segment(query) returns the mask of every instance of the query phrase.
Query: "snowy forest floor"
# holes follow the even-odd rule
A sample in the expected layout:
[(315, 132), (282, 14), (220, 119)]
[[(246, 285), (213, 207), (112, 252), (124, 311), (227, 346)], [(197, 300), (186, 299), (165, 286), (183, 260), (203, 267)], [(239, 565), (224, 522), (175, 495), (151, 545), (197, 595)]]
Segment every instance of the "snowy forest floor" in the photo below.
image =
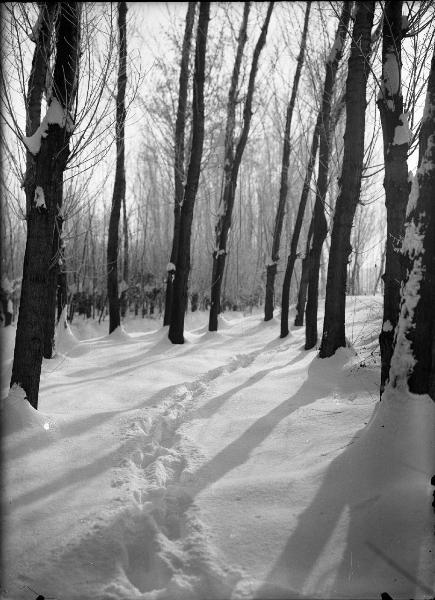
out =
[[(350, 347), (323, 361), (304, 349), (304, 328), (292, 328), (289, 337), (280, 340), (278, 318), (264, 324), (261, 313), (249, 316), (225, 312), (218, 333), (208, 333), (206, 313), (188, 314), (185, 345), (172, 345), (157, 319), (127, 319), (123, 330), (107, 336), (107, 325), (79, 319), (59, 334), (57, 357), (43, 363), (39, 412), (12, 395), (2, 403), (4, 475), (2, 501), (4, 571), (1, 598), (10, 600), (33, 599), (39, 594), (60, 600), (183, 600), (229, 598), (377, 598), (386, 591), (395, 599), (432, 598), (434, 544), (430, 478), (434, 470), (434, 403), (427, 397), (395, 392), (378, 402), (379, 361), (377, 339), (381, 324), (381, 298), (349, 296), (347, 308)], [(7, 397), (15, 328), (3, 328), (3, 398)]]

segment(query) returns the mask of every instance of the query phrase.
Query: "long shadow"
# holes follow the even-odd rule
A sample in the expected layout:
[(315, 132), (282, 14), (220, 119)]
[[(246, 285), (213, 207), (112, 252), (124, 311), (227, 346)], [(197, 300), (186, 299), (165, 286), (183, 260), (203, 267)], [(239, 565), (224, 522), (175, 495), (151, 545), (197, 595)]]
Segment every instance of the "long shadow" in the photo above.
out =
[[(80, 435), (89, 430), (101, 424), (120, 412), (118, 411), (104, 411), (106, 412), (94, 413), (85, 416), (70, 423), (60, 423), (56, 430), (55, 436), (65, 438), (74, 435)], [(25, 439), (24, 444), (22, 440), (18, 443), (8, 448), (5, 452), (8, 460), (14, 460), (23, 456), (30, 452), (34, 452), (44, 448), (52, 443), (52, 435), (44, 431), (38, 431)]]
[[(254, 598), (287, 598), (288, 590), (296, 590), (316, 597), (329, 598), (374, 598), (387, 591), (394, 598), (432, 597), (433, 591), (430, 581), (423, 581), (417, 576), (423, 543), (429, 536), (412, 516), (417, 504), (421, 505), (422, 469), (396, 460), (387, 443), (382, 446), (385, 428), (375, 418), (365, 431), (359, 430), (345, 450), (330, 465), (316, 496), (299, 518), (297, 526), (263, 584), (255, 593)], [(403, 466), (409, 469), (409, 490), (404, 491), (397, 483), (403, 475)], [(430, 480), (430, 468), (422, 479)], [(340, 547), (345, 548), (342, 556), (336, 553)], [(391, 469), (385, 473), (386, 459)], [(293, 500), (289, 497), (289, 506)]]
[[(233, 396), (239, 392), (254, 385), (263, 379), (269, 374), (288, 367), (296, 362), (295, 359), (285, 364), (278, 367), (275, 366), (268, 369), (264, 369), (257, 372), (248, 379), (244, 381), (239, 385), (218, 396), (213, 397), (205, 404), (199, 408), (193, 415), (194, 418), (197, 414), (201, 418), (209, 418), (227, 401)], [(305, 357), (303, 356), (297, 359), (298, 361)]]
[[(323, 372), (318, 359), (314, 358), (308, 369), (308, 378), (294, 395), (288, 398), (252, 424), (241, 436), (227, 446), (207, 463), (195, 471), (195, 495), (223, 477), (229, 472), (247, 461), (252, 451), (266, 439), (280, 422), (295, 411), (325, 396), (328, 392), (322, 379)], [(265, 376), (267, 372), (260, 375)], [(246, 386), (246, 382), (241, 388)], [(277, 370), (274, 368), (269, 371)], [(231, 394), (235, 392), (232, 389)]]
[(114, 459), (124, 454), (128, 447), (128, 442), (125, 443), (91, 462), (79, 467), (69, 469), (60, 476), (47, 483), (20, 495), (12, 501), (11, 508), (14, 510), (39, 501), (45, 499), (53, 493), (65, 492), (70, 488), (84, 485), (92, 478), (98, 476), (101, 472), (111, 469), (114, 465)]

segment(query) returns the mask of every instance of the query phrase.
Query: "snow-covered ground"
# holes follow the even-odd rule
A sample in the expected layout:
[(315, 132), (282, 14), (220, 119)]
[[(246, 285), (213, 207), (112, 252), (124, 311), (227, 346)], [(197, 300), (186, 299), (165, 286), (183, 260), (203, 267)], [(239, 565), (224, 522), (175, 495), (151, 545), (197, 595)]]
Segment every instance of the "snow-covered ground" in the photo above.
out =
[[(263, 323), (261, 313), (246, 317), (225, 313), (217, 333), (207, 333), (207, 314), (188, 314), (186, 344), (174, 347), (157, 320), (135, 319), (125, 322), (125, 330), (106, 336), (107, 326), (77, 319), (70, 330), (61, 331), (57, 356), (43, 365), (39, 412), (13, 394), (3, 404), (3, 566), (2, 597), (10, 600), (33, 599), (39, 594), (61, 600), (150, 600), (240, 598), (377, 598), (386, 591), (396, 600), (433, 597), (433, 518), (430, 479), (434, 471), (434, 403), (427, 397), (395, 392), (378, 402), (378, 362), (376, 347), (381, 315), (380, 297), (348, 298), (348, 337), (354, 348), (339, 351), (332, 359), (318, 360), (315, 351), (304, 351), (304, 328), (293, 328), (287, 339), (279, 339), (279, 320)], [(15, 329), (3, 329), (3, 399), (7, 396)]]

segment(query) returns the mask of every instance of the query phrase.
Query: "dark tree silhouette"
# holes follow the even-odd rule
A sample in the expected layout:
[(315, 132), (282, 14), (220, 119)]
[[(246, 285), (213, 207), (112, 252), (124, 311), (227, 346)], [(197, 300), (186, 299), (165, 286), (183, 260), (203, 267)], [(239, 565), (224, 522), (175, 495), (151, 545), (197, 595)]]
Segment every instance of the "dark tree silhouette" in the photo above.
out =
[(173, 285), (175, 270), (175, 263), (177, 259), (179, 238), (181, 206), (183, 200), (185, 168), (184, 163), (185, 141), (185, 129), (189, 73), (189, 61), (193, 29), (195, 14), (196, 2), (189, 2), (186, 16), (186, 20), (181, 59), (179, 82), (179, 92), (177, 114), (175, 128), (174, 171), (174, 181), (175, 185), (174, 200), (174, 220), (173, 239), (170, 260), (167, 270), (167, 279), (165, 299), (164, 326), (169, 325), (170, 323), (173, 295)]
[(125, 176), (125, 120), (126, 116), (125, 97), (127, 78), (127, 51), (126, 24), (127, 2), (118, 2), (118, 11), (119, 51), (118, 84), (116, 104), (116, 168), (108, 235), (107, 252), (107, 294), (109, 306), (109, 335), (120, 325), (120, 306), (118, 282), (119, 227), (121, 206), (125, 200), (126, 181)]
[(366, 99), (366, 88), (370, 65), (369, 61), (371, 52), (371, 30), (373, 24), (375, 1), (356, 2), (356, 13), (353, 31), (350, 57), (348, 63), (348, 74), (346, 84), (346, 119), (342, 173), (339, 183), (340, 187), (335, 209), (331, 238), (326, 291), (324, 327), (319, 356), (323, 358), (333, 355), (338, 348), (346, 346), (345, 331), (345, 311), (347, 264), (351, 248), (350, 239), (353, 220), (360, 193), (362, 169), (363, 165)]
[(25, 143), (34, 156), (34, 174), (28, 182), (26, 191), (31, 201), (27, 218), (27, 238), (23, 269), (22, 286), (11, 382), (23, 388), (27, 398), (35, 409), (38, 405), (38, 397), (44, 341), (44, 313), (49, 297), (50, 272), (53, 256), (54, 233), (59, 223), (63, 196), (63, 175), (69, 155), (69, 144), (71, 133), (69, 117), (77, 95), (81, 4), (76, 2), (61, 2), (56, 8), (58, 13), (56, 27), (55, 58), (52, 91), (48, 101), (47, 114), (32, 138)]
[(187, 290), (190, 265), (190, 245), (193, 214), (201, 167), (204, 136), (204, 94), (205, 64), (210, 6), (210, 2), (201, 2), (200, 7), (197, 30), (195, 54), (195, 66), (193, 86), (192, 115), (192, 143), (186, 184), (181, 209), (178, 249), (174, 281), (173, 300), (168, 338), (175, 344), (184, 344), (184, 318), (187, 305)]

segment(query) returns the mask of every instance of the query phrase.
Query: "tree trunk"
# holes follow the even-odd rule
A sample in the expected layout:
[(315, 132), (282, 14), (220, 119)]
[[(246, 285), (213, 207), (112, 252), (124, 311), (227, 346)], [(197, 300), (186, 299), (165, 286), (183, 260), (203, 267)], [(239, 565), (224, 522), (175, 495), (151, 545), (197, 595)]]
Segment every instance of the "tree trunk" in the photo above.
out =
[(194, 207), (199, 180), (203, 147), (204, 133), (204, 96), (205, 62), (210, 6), (210, 2), (201, 2), (198, 21), (195, 55), (195, 69), (193, 85), (192, 116), (192, 142), (189, 166), (180, 217), (180, 231), (175, 275), (174, 279), (173, 300), (171, 314), (171, 319), (168, 336), (172, 343), (184, 344), (184, 320), (187, 303), (187, 289), (190, 266), (190, 241)]
[(310, 251), (310, 265), (306, 310), (306, 338), (305, 349), (310, 349), (316, 346), (318, 336), (317, 323), (319, 288), (319, 278), (323, 244), (327, 234), (327, 223), (324, 208), (326, 196), (328, 189), (328, 177), (330, 154), (330, 145), (333, 133), (338, 117), (344, 105), (344, 99), (339, 101), (336, 119), (331, 119), (332, 98), (335, 86), (338, 66), (342, 57), (344, 43), (350, 18), (351, 2), (344, 2), (333, 48), (326, 64), (326, 71), (321, 110), (321, 117), (322, 121), (320, 133), (318, 174), (316, 190), (316, 197), (312, 220), (313, 228), (313, 236)]
[(265, 315), (264, 320), (268, 321), (273, 318), (274, 300), (274, 287), (278, 264), (281, 235), (287, 201), (288, 189), (288, 173), (291, 147), (290, 142), (291, 126), (292, 118), (300, 77), (305, 55), (309, 16), (311, 7), (311, 3), (307, 2), (306, 7), (304, 24), (299, 53), (293, 84), (291, 97), (287, 108), (285, 128), (281, 172), (279, 199), (275, 220), (271, 256), (266, 267), (266, 284), (265, 307)]
[(402, 288), (402, 299), (389, 378), (394, 387), (408, 384), (410, 392), (417, 394), (429, 394), (435, 401), (435, 330), (434, 315), (435, 293), (435, 213), (434, 208), (435, 186), (435, 51), (432, 59), (427, 91), (425, 109), (422, 121), (419, 140), (419, 164), (416, 175), (413, 181), (407, 209), (407, 222), (402, 251), (408, 263), (407, 277)]
[(184, 181), (185, 171), (184, 162), (185, 128), (187, 97), (188, 92), (189, 70), (189, 61), (193, 27), (194, 23), (196, 2), (189, 2), (186, 17), (186, 22), (182, 50), (179, 83), (179, 93), (177, 115), (175, 127), (174, 172), (175, 193), (174, 194), (174, 221), (173, 238), (170, 262), (167, 268), (167, 282), (166, 286), (164, 320), (162, 325), (166, 326), (170, 324), (173, 295), (174, 268), (177, 259), (179, 239), (181, 204), (183, 200), (184, 190)]
[(54, 355), (54, 345), (56, 320), (57, 292), (58, 280), (60, 271), (61, 255), (60, 249), (61, 245), (61, 233), (63, 221), (62, 217), (57, 217), (55, 221), (53, 240), (52, 256), (49, 267), (47, 291), (47, 299), (42, 316), (43, 320), (44, 334), (43, 353), (43, 357), (50, 360)]
[[(41, 103), (44, 91), (48, 94), (48, 90), (46, 90), (47, 74), (47, 70), (49, 63), (52, 49), (51, 38), (58, 7), (58, 3), (52, 2), (43, 2), (40, 6), (40, 10), (38, 20), (39, 26), (33, 40), (36, 45), (32, 61), (32, 65), (28, 83), (28, 87), (26, 101), (26, 136), (30, 137), (35, 134), (41, 122)], [(26, 152), (26, 172), (24, 186), (26, 197), (26, 218), (29, 214), (34, 194), (34, 184), (36, 163), (34, 155), (28, 150)]]
[(376, 279), (375, 284), (373, 288), (373, 295), (376, 295), (377, 290), (384, 270), (385, 260), (386, 250), (386, 246), (385, 244), (382, 254), (381, 259), (381, 263)]
[(305, 255), (302, 261), (301, 278), (299, 286), (298, 297), (296, 308), (296, 313), (294, 325), (297, 326), (302, 326), (304, 322), (304, 316), (307, 293), (309, 276), (309, 262), (310, 260), (309, 253), (312, 237), (313, 221), (311, 221), (306, 243)]
[(128, 310), (129, 286), (129, 250), (128, 227), (128, 220), (126, 206), (126, 200), (125, 195), (122, 202), (123, 210), (123, 280), (128, 287), (122, 291), (121, 298), (121, 315), (124, 319)]
[[(209, 319), (209, 331), (218, 331), (218, 315), (220, 311), (220, 302), (222, 282), (226, 259), (228, 234), (230, 229), (238, 176), (241, 161), (248, 137), (252, 113), (252, 103), (259, 58), (266, 41), (267, 32), (273, 8), (274, 2), (269, 2), (267, 14), (254, 50), (243, 114), (243, 126), (241, 134), (236, 146), (235, 152), (233, 152), (233, 143), (234, 125), (231, 124), (232, 116), (231, 110), (235, 113), (235, 99), (237, 91), (238, 72), (237, 67), (237, 55), (233, 71), (233, 77), (229, 95), (227, 121), (225, 162), (224, 171), (224, 188), (221, 206), (221, 211), (216, 228), (216, 246), (213, 255), (213, 263), (211, 293), (211, 303)], [(234, 90), (234, 107), (231, 108), (232, 100), (231, 98), (233, 83), (236, 76), (236, 86)], [(240, 31), (238, 53), (240, 49), (243, 24)], [(244, 17), (247, 12), (246, 3)], [(227, 136), (231, 131), (231, 138)]]
[(124, 200), (126, 187), (125, 174), (125, 119), (126, 115), (125, 102), (125, 96), (127, 77), (127, 53), (126, 24), (127, 2), (118, 2), (119, 51), (118, 86), (116, 108), (116, 148), (117, 152), (115, 178), (108, 234), (107, 253), (107, 285), (109, 308), (109, 335), (120, 325), (120, 306), (118, 284), (119, 226), (121, 206)]
[(292, 235), (289, 254), (283, 283), (281, 315), (281, 330), (280, 337), (282, 338), (287, 336), (289, 332), (288, 323), (290, 296), (290, 288), (291, 280), (297, 255), (297, 249), (306, 205), (308, 198), (313, 170), (317, 153), (321, 122), (321, 113), (319, 113), (314, 130), (307, 169), (302, 191), (294, 228)]
[[(80, 14), (80, 2), (61, 2), (58, 7), (58, 20), (56, 28), (56, 55), (53, 78), (53, 94), (49, 100), (47, 114), (41, 126), (40, 149), (35, 148), (35, 174), (32, 198), (28, 217), (26, 250), (24, 259), (20, 309), (16, 336), (11, 385), (17, 384), (23, 388), (32, 407), (37, 408), (44, 339), (43, 313), (46, 305), (51, 262), (53, 255), (53, 234), (62, 204), (63, 192), (63, 175), (69, 155), (69, 144), (71, 129), (68, 125), (68, 118), (77, 94), (79, 50)], [(64, 116), (59, 118), (59, 106)]]
[(373, 23), (375, 1), (366, 1), (356, 3), (357, 9), (353, 33), (346, 86), (346, 125), (344, 137), (344, 153), (340, 189), (335, 209), (328, 268), (323, 335), (319, 354), (321, 358), (332, 356), (338, 348), (346, 346), (345, 329), (345, 310), (347, 263), (351, 248), (350, 239), (353, 220), (357, 204), (359, 200), (364, 152), (366, 93), (371, 44), (371, 30)]
[[(381, 378), (380, 393), (381, 397), (387, 382), (393, 348), (394, 332), (398, 321), (400, 302), (400, 283), (405, 277), (400, 251), (400, 242), (403, 238), (408, 194), (408, 176), (407, 155), (409, 144), (407, 135), (402, 139), (395, 137), (395, 131), (402, 131), (405, 119), (407, 127), (407, 116), (403, 114), (403, 101), (401, 85), (401, 76), (402, 12), (402, 1), (389, 0), (385, 3), (384, 14), (382, 60), (383, 64), (382, 83), (377, 104), (380, 112), (383, 135), (385, 174), (384, 183), (387, 214), (387, 230), (384, 283), (383, 324), (379, 338), (381, 357)], [(391, 80), (391, 64), (397, 67), (397, 81)]]

